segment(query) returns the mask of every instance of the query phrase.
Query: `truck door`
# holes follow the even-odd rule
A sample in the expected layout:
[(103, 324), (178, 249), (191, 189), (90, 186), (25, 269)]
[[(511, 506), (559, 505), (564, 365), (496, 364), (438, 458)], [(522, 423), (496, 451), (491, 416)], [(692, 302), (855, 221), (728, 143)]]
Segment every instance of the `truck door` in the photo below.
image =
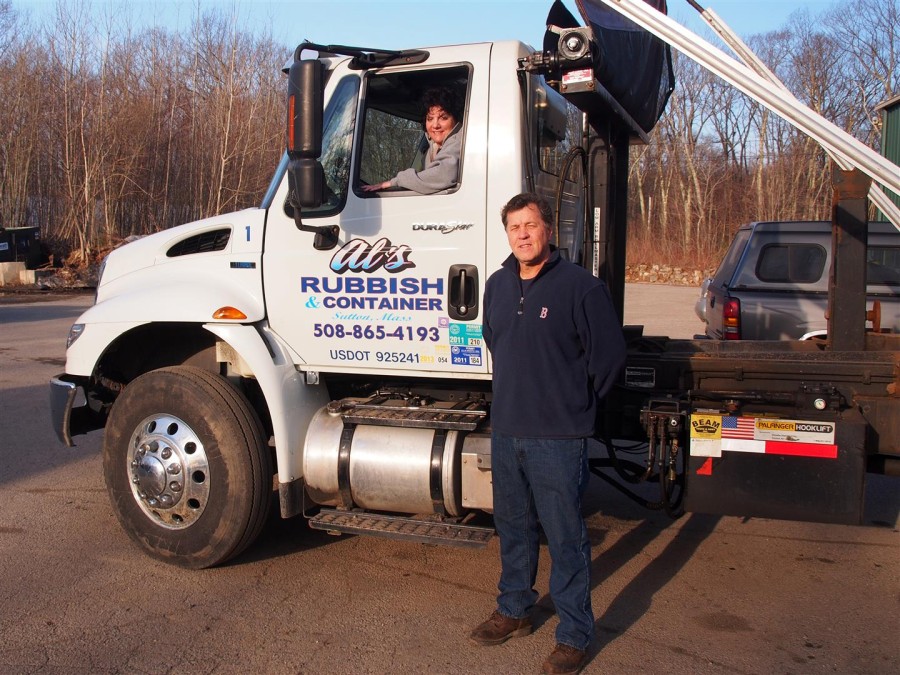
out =
[[(298, 230), (282, 206), (287, 195), (286, 177), (274, 198), (267, 222), (264, 276), (269, 325), (294, 349), (296, 362), (312, 370), (351, 372), (376, 370), (481, 374), (487, 373), (487, 354), (481, 338), (481, 298), (485, 277), (485, 210), (489, 44), (464, 48), (435, 48), (423, 64), (363, 71), (338, 66), (327, 83), (322, 158), (327, 184), (327, 201), (321, 208), (301, 214), (305, 225), (338, 226), (338, 244), (329, 250), (316, 250), (312, 233)], [(362, 187), (390, 179), (400, 170), (421, 165), (424, 138), (421, 94), (433, 87), (447, 87), (457, 93), (464, 106), (459, 131), (462, 143), (458, 181), (446, 189), (428, 195), (397, 188), (367, 193)]]

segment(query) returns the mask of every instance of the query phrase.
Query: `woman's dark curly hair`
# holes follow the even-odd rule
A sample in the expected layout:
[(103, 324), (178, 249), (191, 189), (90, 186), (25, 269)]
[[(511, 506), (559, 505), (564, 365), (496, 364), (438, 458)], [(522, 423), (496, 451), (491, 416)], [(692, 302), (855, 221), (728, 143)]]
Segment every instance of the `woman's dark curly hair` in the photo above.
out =
[(463, 108), (462, 102), (456, 92), (447, 87), (434, 87), (425, 91), (422, 97), (423, 115), (423, 121), (429, 110), (433, 107), (438, 106), (453, 116), (457, 123), (461, 122), (462, 118)]

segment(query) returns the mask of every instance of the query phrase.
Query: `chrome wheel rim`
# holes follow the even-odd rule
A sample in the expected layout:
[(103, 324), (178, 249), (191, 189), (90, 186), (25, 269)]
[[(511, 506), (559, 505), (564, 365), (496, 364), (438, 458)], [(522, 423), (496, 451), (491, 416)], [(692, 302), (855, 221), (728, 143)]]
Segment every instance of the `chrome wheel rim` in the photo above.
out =
[(168, 529), (177, 530), (187, 528), (199, 519), (208, 505), (210, 490), (209, 462), (203, 445), (196, 433), (182, 420), (172, 415), (160, 413), (145, 418), (137, 427), (132, 435), (127, 455), (127, 469), (132, 493), (141, 510), (155, 523)]

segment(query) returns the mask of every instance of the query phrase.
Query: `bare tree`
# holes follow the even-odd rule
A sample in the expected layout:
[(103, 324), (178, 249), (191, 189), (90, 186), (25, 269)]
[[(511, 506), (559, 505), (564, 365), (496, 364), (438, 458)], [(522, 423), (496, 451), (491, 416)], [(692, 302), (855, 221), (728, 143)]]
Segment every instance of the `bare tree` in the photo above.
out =
[[(880, 119), (873, 109), (880, 103), (895, 96), (900, 88), (900, 2), (896, 0), (851, 0), (845, 4), (837, 6), (824, 16), (826, 29), (846, 55), (848, 67), (845, 76), (851, 86), (858, 117), (865, 120), (855, 131), (860, 138), (870, 144), (877, 145), (880, 141)], [(847, 15), (865, 19), (857, 21), (847, 21)]]
[(0, 4), (0, 100), (4, 101), (0, 109), (0, 227), (15, 227), (29, 224), (29, 200), (34, 187), (33, 177), (40, 136), (39, 118), (41, 113), (40, 100), (34, 94), (34, 82), (39, 80), (40, 51), (36, 46), (31, 29), (6, 1)]

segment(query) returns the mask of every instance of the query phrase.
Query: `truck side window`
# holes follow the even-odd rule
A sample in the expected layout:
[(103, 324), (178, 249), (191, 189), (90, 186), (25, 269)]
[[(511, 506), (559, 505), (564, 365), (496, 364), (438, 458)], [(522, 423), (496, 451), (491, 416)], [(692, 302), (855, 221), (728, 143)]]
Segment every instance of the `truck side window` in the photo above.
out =
[(533, 132), (536, 146), (539, 166), (541, 170), (555, 176), (559, 176), (565, 156), (572, 148), (581, 144), (581, 112), (556, 91), (546, 84), (543, 78), (533, 77), (532, 84)]
[(423, 148), (426, 144), (423, 133), (421, 121), (409, 119), (370, 107), (365, 112), (365, 124), (366, 132), (363, 139), (362, 153), (360, 165), (360, 179), (366, 184), (372, 184), (390, 177), (407, 168), (421, 168), (424, 155)]
[(581, 264), (585, 255), (584, 244), (587, 221), (581, 187), (583, 183), (583, 162), (579, 154), (570, 154), (582, 144), (582, 112), (550, 86), (543, 77), (531, 75), (527, 80), (529, 115), (529, 123), (527, 148), (530, 156), (527, 160), (533, 168), (535, 188), (538, 193), (554, 201), (561, 184), (565, 184), (558, 214), (558, 227), (554, 241), (563, 256), (571, 261)]
[[(358, 185), (373, 185), (390, 180), (402, 171), (409, 169), (420, 171), (426, 166), (426, 156), (429, 146), (423, 123), (425, 115), (422, 99), (425, 92), (435, 88), (446, 88), (452, 91), (463, 107), (462, 119), (457, 121), (460, 127), (455, 133), (464, 139), (470, 66), (454, 66), (446, 68), (369, 73), (366, 79), (363, 116), (363, 129), (359, 155)], [(417, 194), (413, 191), (395, 187), (380, 191), (380, 194), (390, 193)], [(461, 151), (456, 186), (462, 181), (462, 159), (465, 154)], [(436, 193), (448, 192), (447, 188)]]
[(771, 244), (764, 246), (760, 254), (757, 266), (757, 276), (761, 281), (779, 283), (814, 283), (820, 279), (824, 271), (827, 254), (822, 246), (815, 244)]
[(867, 275), (866, 279), (868, 284), (875, 284), (895, 286), (900, 285), (900, 247), (874, 246), (867, 249)]

